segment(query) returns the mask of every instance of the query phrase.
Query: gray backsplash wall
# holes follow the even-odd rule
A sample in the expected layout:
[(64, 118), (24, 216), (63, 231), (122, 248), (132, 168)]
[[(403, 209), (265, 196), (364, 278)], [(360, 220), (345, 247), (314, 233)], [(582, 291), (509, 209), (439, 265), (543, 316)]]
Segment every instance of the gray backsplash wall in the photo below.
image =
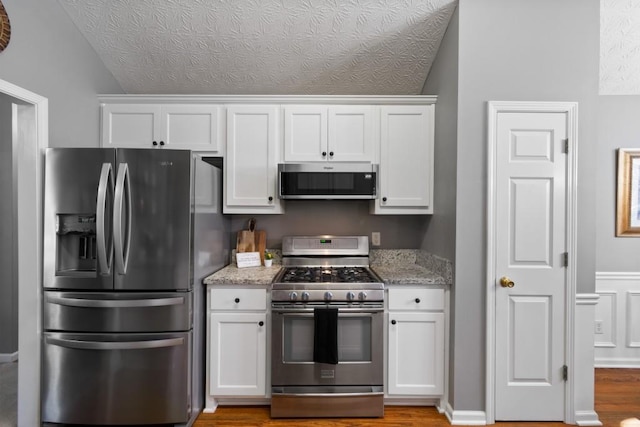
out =
[(250, 218), (257, 218), (257, 229), (267, 231), (267, 248), (280, 248), (283, 235), (315, 235), (322, 234), (345, 235), (368, 235), (371, 239), (371, 232), (376, 231), (381, 232), (381, 249), (419, 249), (426, 230), (429, 215), (369, 215), (369, 201), (356, 200), (352, 201), (308, 201), (298, 200), (286, 202), (284, 215), (232, 215), (232, 247), (235, 248), (236, 232), (246, 228)]
[(0, 333), (0, 355), (10, 355), (18, 351), (18, 324), (17, 297), (18, 293), (17, 278), (17, 260), (14, 254), (14, 209), (12, 184), (13, 180), (12, 151), (12, 106), (11, 99), (7, 96), (0, 93), (0, 196), (2, 200), (0, 204)]

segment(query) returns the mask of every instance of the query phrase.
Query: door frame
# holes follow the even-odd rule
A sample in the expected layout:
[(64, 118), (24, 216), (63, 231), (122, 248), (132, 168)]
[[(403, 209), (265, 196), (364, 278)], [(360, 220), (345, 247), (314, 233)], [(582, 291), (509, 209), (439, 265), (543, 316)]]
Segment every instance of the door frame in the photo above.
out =
[(570, 375), (565, 388), (565, 409), (564, 422), (573, 424), (575, 419), (574, 402), (574, 386), (575, 376), (571, 367), (576, 366), (574, 345), (575, 325), (575, 310), (577, 267), (576, 259), (577, 249), (577, 169), (578, 129), (577, 124), (578, 102), (534, 102), (512, 101), (488, 101), (487, 108), (487, 190), (486, 281), (486, 385), (485, 407), (487, 424), (495, 424), (495, 377), (496, 373), (495, 358), (496, 309), (495, 282), (496, 215), (497, 127), (497, 118), (500, 113), (516, 112), (525, 113), (566, 113), (569, 148), (567, 155), (566, 207), (566, 232), (568, 259), (565, 294), (565, 363), (569, 368)]
[(41, 315), (42, 245), (42, 227), (43, 151), (48, 145), (48, 99), (0, 79), (0, 93), (15, 99), (12, 122), (12, 135), (16, 170), (13, 175), (17, 180), (17, 190), (18, 288), (18, 419), (20, 426), (41, 425), (40, 408)]

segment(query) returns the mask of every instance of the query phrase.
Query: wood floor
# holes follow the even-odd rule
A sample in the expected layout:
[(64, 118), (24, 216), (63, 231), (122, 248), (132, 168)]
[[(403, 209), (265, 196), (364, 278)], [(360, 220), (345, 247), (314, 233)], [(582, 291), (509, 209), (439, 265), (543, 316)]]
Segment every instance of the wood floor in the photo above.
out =
[[(316, 427), (371, 427), (375, 426), (388, 427), (409, 427), (418, 426), (441, 427), (450, 426), (447, 418), (432, 407), (399, 407), (389, 406), (385, 407), (385, 417), (377, 419), (269, 419), (269, 407), (226, 407), (222, 406), (213, 414), (201, 414), (193, 427), (221, 427), (225, 426), (250, 427), (291, 427), (295, 426)], [(596, 369), (595, 402), (595, 409), (605, 427), (619, 427), (622, 420), (634, 417), (640, 418), (640, 369)], [(500, 427), (555, 427), (564, 426), (564, 423), (510, 422), (495, 423)]]

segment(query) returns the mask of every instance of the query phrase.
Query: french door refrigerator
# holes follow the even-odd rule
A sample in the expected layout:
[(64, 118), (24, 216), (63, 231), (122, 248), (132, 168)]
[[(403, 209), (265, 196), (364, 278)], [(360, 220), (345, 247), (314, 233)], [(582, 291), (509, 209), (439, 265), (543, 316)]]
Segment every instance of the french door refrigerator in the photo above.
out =
[(203, 407), (204, 289), (199, 279), (225, 265), (228, 258), (228, 223), (220, 213), (220, 171), (186, 150), (138, 149), (53, 148), (47, 150), (45, 158), (45, 212), (44, 216), (42, 418), (44, 424), (117, 425), (170, 424), (190, 425)]

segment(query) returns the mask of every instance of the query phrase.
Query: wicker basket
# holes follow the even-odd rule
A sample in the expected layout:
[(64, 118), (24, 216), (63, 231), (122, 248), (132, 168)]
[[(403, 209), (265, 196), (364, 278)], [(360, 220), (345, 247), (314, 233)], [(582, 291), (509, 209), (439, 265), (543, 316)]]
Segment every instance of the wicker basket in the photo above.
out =
[(5, 9), (1, 1), (0, 2), (0, 52), (4, 50), (8, 46), (11, 34), (11, 30), (9, 18)]

